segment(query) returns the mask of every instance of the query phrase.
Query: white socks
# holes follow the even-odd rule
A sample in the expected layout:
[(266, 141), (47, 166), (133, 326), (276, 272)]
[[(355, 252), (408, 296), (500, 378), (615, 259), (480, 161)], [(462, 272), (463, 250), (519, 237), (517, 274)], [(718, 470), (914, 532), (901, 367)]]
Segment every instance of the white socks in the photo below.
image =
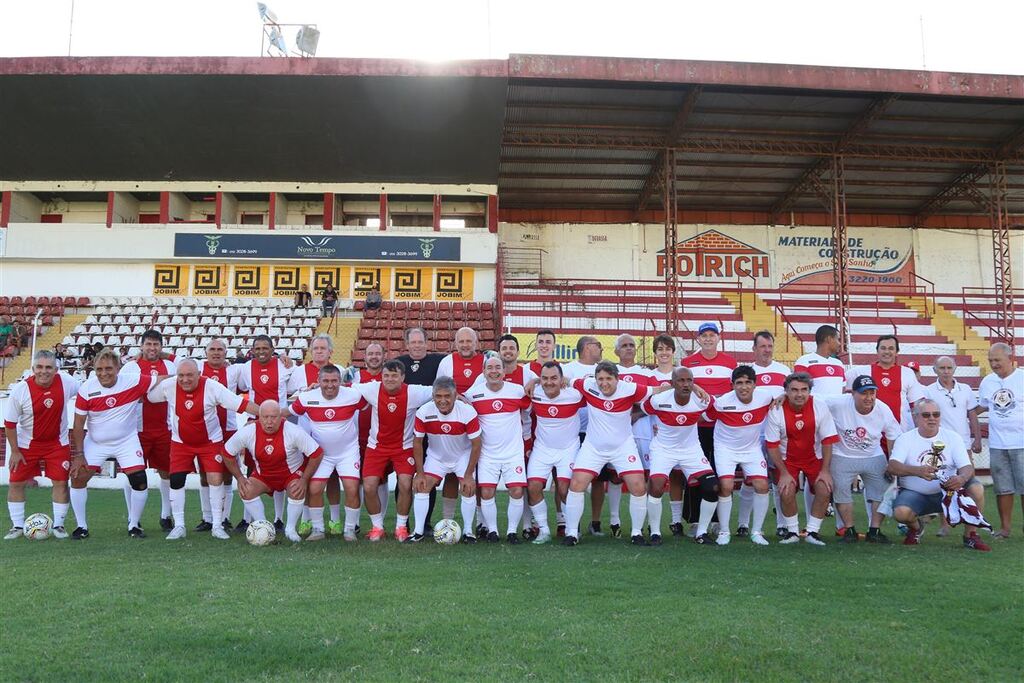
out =
[(663, 497), (655, 497), (648, 494), (647, 501), (647, 514), (650, 527), (650, 531), (651, 535), (661, 535), (661, 523), (663, 511)]
[(731, 514), (733, 503), (732, 495), (724, 497), (719, 497), (717, 505), (717, 510), (720, 529), (720, 533), (730, 534), (730, 528)]
[[(698, 537), (707, 533), (708, 528), (718, 506), (717, 501), (707, 501), (702, 498), (700, 503), (698, 523), (695, 535)], [(726, 525), (726, 530), (729, 528)]]
[[(311, 510), (309, 506), (304, 504), (301, 515), (301, 521), (303, 522), (312, 521)], [(322, 507), (321, 509), (321, 520), (322, 518)]]
[(275, 519), (275, 523), (283, 518), (283, 513), (285, 497), (285, 491), (278, 491), (273, 493), (273, 498)]
[(169, 479), (160, 478), (161, 514), (161, 519), (171, 517), (170, 492), (170, 484)]
[(208, 485), (201, 485), (199, 491), (202, 519), (205, 522), (213, 524), (213, 521), (211, 503), (211, 487)]
[(752, 486), (743, 484), (739, 492), (739, 502), (737, 512), (737, 527), (750, 527), (751, 515), (754, 502), (754, 490)]
[[(517, 499), (511, 497), (508, 502), (507, 515), (508, 524), (507, 529), (507, 534), (516, 534), (518, 531), (519, 523), (523, 516), (525, 506), (523, 496)], [(496, 503), (495, 510), (496, 512)]]
[(26, 503), (24, 501), (18, 502), (14, 502), (8, 501), (8, 508), (12, 523), (12, 528), (24, 528), (25, 512)]
[(495, 501), (492, 497), (490, 500), (481, 500), (481, 506), (483, 521), (489, 532), (498, 532), (497, 519), (497, 506)]
[(458, 504), (458, 498), (450, 498), (442, 497), (443, 504), (442, 509), (442, 519), (454, 519), (455, 511)]
[(682, 523), (683, 504), (682, 501), (671, 500), (670, 502), (671, 522), (673, 524)]
[(86, 507), (88, 492), (88, 488), (71, 488), (69, 493), (71, 503), (75, 516), (77, 526), (88, 530), (88, 524), (86, 514)]
[(816, 533), (820, 531), (821, 525), (824, 519), (816, 517), (809, 513), (807, 517), (807, 522), (806, 529), (809, 533), (814, 532)]
[[(377, 492), (380, 505), (381, 520), (386, 514), (388, 509), (390, 493), (386, 479), (385, 481), (378, 486)], [(383, 520), (380, 525), (383, 526)]]
[(563, 505), (563, 509), (566, 519), (566, 535), (578, 538), (580, 521), (584, 513), (585, 495), (583, 492), (575, 492), (571, 490), (567, 493), (566, 501)]
[(525, 504), (525, 490), (524, 493), (524, 507), (522, 516), (522, 524), (524, 529), (531, 529), (534, 525), (534, 521), (532, 517), (532, 513), (530, 507)]
[[(141, 527), (141, 519), (148, 497), (148, 488), (141, 491), (132, 490), (129, 510), (128, 529), (135, 527)], [(84, 513), (84, 500), (83, 502), (83, 515)]]
[[(413, 497), (413, 507), (415, 522), (414, 533), (421, 536), (424, 532), (426, 516), (429, 506), (429, 493), (424, 493), (416, 492)], [(447, 505), (447, 498), (445, 500)]]
[(545, 499), (542, 497), (539, 503), (529, 506), (534, 519), (538, 525), (542, 534), (550, 534), (550, 530), (548, 520), (548, 513)]
[(621, 485), (617, 484), (609, 483), (606, 496), (609, 513), (609, 523), (612, 525), (621, 525), (620, 512), (622, 495), (622, 490)]
[(781, 517), (783, 524), (788, 531), (792, 533), (799, 533), (799, 519), (798, 515), (793, 515), (792, 517), (786, 516)]
[(52, 502), (53, 514), (53, 523), (55, 527), (63, 527), (69, 506), (69, 503), (62, 503)]
[(753, 503), (753, 525), (751, 528), (751, 533), (762, 533), (763, 529), (763, 524), (766, 517), (770, 499), (768, 492), (764, 493), (755, 493)]
[(396, 520), (395, 529), (404, 528), (408, 526), (408, 515), (396, 514)]
[(383, 529), (384, 521), (384, 513), (379, 513), (377, 514), (370, 514), (371, 524), (372, 528), (378, 528)]
[(224, 504), (223, 485), (216, 485), (210, 484), (208, 487), (211, 506), (211, 523), (215, 526), (221, 525), (225, 517), (223, 508)]
[(229, 520), (231, 516), (233, 504), (234, 496), (232, 484), (221, 484), (223, 497), (222, 508), (223, 515), (225, 520)]
[(332, 524), (340, 521), (341, 515), (341, 504), (330, 504), (329, 507), (330, 520)]
[(176, 489), (171, 488), (169, 494), (174, 527), (184, 527), (185, 523), (185, 511), (184, 513), (186, 492), (184, 487)]
[(346, 506), (345, 509), (345, 516), (344, 531), (354, 531), (359, 522), (361, 508), (350, 508)]
[(246, 514), (250, 522), (261, 521), (265, 521), (265, 511), (263, 503), (260, 497), (258, 496), (255, 498), (250, 500), (242, 499)]
[(631, 528), (632, 526), (631, 536), (642, 535), (644, 523), (647, 517), (647, 495), (635, 496), (631, 494), (629, 502), (629, 508), (631, 520)]
[(460, 505), (463, 522), (463, 535), (474, 536), (474, 520), (476, 509), (476, 501), (475, 496), (462, 496)]
[(310, 507), (309, 509), (311, 517), (312, 528), (314, 532), (324, 533), (324, 524), (323, 507)]
[[(288, 498), (287, 503), (287, 510), (286, 529), (295, 534), (298, 522), (302, 515), (302, 509), (305, 501), (301, 499), (295, 500)], [(322, 509), (321, 511), (321, 521), (322, 519)]]

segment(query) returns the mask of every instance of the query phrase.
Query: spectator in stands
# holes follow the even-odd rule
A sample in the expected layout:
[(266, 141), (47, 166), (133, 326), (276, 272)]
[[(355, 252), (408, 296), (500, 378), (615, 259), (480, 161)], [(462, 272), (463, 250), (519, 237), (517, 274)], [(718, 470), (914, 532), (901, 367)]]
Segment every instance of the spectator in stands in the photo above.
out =
[(322, 294), (321, 305), (324, 318), (333, 315), (338, 299), (338, 294), (333, 285), (329, 284), (324, 288)]
[(306, 284), (302, 284), (299, 291), (296, 292), (294, 304), (296, 308), (307, 308), (311, 306), (312, 296)]
[(242, 364), (248, 361), (250, 357), (249, 351), (245, 348), (239, 348), (237, 352), (235, 357), (232, 362), (234, 364)]
[(13, 327), (11, 324), (10, 319), (6, 316), (0, 316), (0, 348), (7, 346), (13, 331)]
[(122, 360), (122, 364), (126, 363), (131, 360), (131, 350), (130, 346), (126, 345), (122, 345), (119, 352)]
[(379, 309), (383, 302), (381, 294), (377, 288), (375, 288), (370, 290), (366, 296), (365, 306), (366, 310)]
[(9, 343), (20, 349), (28, 344), (30, 333), (29, 335), (28, 327), (16, 319), (12, 324), (12, 329), (9, 340)]
[(61, 343), (57, 343), (54, 347), (54, 355), (60, 369), (76, 369), (78, 366), (75, 352), (72, 347), (68, 347)]
[(983, 379), (979, 388), (979, 406), (975, 409), (975, 413), (989, 411), (989, 441), (990, 467), (1000, 520), (1000, 530), (994, 534), (1004, 539), (1010, 537), (1014, 496), (1019, 496), (1024, 509), (1024, 369), (1016, 368), (1012, 347), (1001, 342), (992, 345), (987, 356), (992, 372)]

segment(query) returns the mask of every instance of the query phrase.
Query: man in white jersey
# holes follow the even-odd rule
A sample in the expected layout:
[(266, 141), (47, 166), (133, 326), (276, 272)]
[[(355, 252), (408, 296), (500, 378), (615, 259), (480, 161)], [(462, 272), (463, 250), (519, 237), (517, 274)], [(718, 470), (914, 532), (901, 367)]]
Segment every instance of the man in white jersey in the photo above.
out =
[(15, 385), (8, 396), (3, 417), (7, 441), (7, 465), (9, 472), (8, 505), (12, 526), (4, 540), (10, 540), (22, 537), (25, 517), (25, 486), (36, 477), (45, 475), (52, 483), (53, 535), (60, 540), (68, 537), (64, 524), (69, 504), (68, 482), (71, 460), (68, 432), (68, 410), (80, 386), (79, 382), (68, 374), (58, 371), (55, 353), (42, 349), (33, 355), (32, 376)]
[[(251, 350), (252, 359), (243, 364), (238, 376), (238, 389), (243, 392), (248, 392), (248, 399), (258, 407), (265, 401), (274, 400), (280, 406), (287, 405), (288, 385), (294, 367), (290, 359), (275, 357), (273, 343), (268, 335), (258, 335), (253, 338)], [(279, 530), (283, 529), (282, 517), (284, 509), (285, 494), (282, 490), (274, 492), (275, 527)], [(251, 458), (245, 464), (251, 466)]]
[(572, 474), (572, 468), (580, 447), (579, 434), (579, 413), (586, 403), (577, 389), (563, 387), (563, 375), (561, 366), (555, 361), (547, 361), (541, 368), (539, 386), (535, 383), (531, 396), (533, 414), (535, 421), (533, 450), (527, 467), (528, 503), (540, 528), (533, 544), (544, 544), (551, 540), (544, 490), (550, 475), (554, 470), (556, 499), (564, 502)]
[[(423, 541), (429, 506), (429, 492), (434, 489), (451, 473), (460, 480), (463, 526), (462, 543), (475, 543), (478, 539), (472, 534), (476, 505), (476, 489), (475, 476), (481, 448), (481, 430), (476, 410), (466, 402), (457, 400), (457, 389), (453, 378), (441, 376), (435, 380), (432, 387), (433, 400), (421, 406), (415, 413), (413, 452), (416, 463), (416, 474), (413, 481), (415, 521), (414, 534), (407, 540), (414, 543)], [(424, 454), (424, 441), (428, 434), (429, 440)]]
[(861, 375), (852, 382), (853, 393), (829, 402), (829, 406), (840, 440), (834, 445), (831, 469), (833, 484), (833, 498), (845, 528), (841, 543), (855, 543), (860, 539), (854, 526), (851, 489), (855, 477), (859, 476), (864, 483), (865, 495), (871, 510), (869, 531), (866, 537), (867, 542), (887, 544), (891, 541), (878, 529), (884, 517), (877, 509), (889, 485), (886, 475), (886, 459), (880, 443), (884, 437), (892, 444), (902, 432), (899, 423), (888, 406), (876, 399), (877, 386), (871, 376)]
[[(657, 386), (671, 384), (674, 369), (677, 365), (675, 358), (676, 346), (675, 341), (670, 335), (660, 334), (653, 339), (652, 344), (656, 365), (652, 372), (652, 386)], [(683, 499), (686, 482), (681, 469), (674, 467), (669, 476), (669, 484), (671, 520), (669, 527), (674, 536), (682, 536), (686, 533), (683, 524)], [(658, 418), (651, 415), (652, 430), (656, 432), (658, 425)]]
[(120, 468), (127, 476), (131, 491), (128, 508), (128, 535), (133, 538), (145, 538), (140, 522), (148, 493), (143, 453), (138, 434), (138, 416), (139, 404), (149, 390), (167, 376), (146, 374), (126, 375), (118, 374), (121, 367), (120, 355), (108, 347), (97, 354), (94, 361), (94, 373), (80, 388), (75, 401), (75, 419), (72, 433), (71, 502), (78, 526), (71, 535), (73, 539), (87, 539), (89, 534), (86, 512), (89, 480), (107, 459), (116, 459)]
[(712, 402), (699, 399), (693, 392), (693, 374), (689, 368), (681, 367), (673, 370), (672, 393), (664, 393), (647, 399), (642, 405), (644, 412), (658, 421), (658, 428), (651, 445), (650, 476), (648, 487), (648, 516), (650, 527), (650, 545), (661, 545), (662, 496), (670, 473), (677, 468), (683, 473), (688, 485), (698, 488), (701, 498), (698, 525), (694, 539), (697, 544), (710, 544), (707, 529), (717, 508), (719, 482), (700, 445), (697, 429), (702, 414)]
[[(147, 397), (151, 403), (166, 403), (171, 424), (170, 475), (172, 517), (175, 523), (166, 540), (177, 540), (185, 537), (185, 486), (187, 475), (194, 470), (194, 463), (198, 460), (206, 473), (211, 491), (212, 519), (223, 519), (222, 474), (225, 470), (221, 451), (224, 438), (217, 409), (234, 413), (243, 412), (256, 416), (256, 409), (247, 399), (232, 392), (215, 380), (201, 376), (196, 361), (184, 358), (178, 365), (176, 376), (164, 380), (148, 392)], [(211, 525), (211, 532), (214, 538), (227, 539), (228, 535), (221, 524)]]
[[(223, 462), (239, 483), (239, 491), (252, 521), (265, 520), (264, 506), (260, 498), (261, 494), (287, 491), (288, 498), (285, 537), (294, 543), (303, 541), (296, 530), (306, 495), (309, 481), (321, 462), (323, 451), (312, 437), (295, 425), (283, 420), (280, 405), (274, 400), (266, 400), (259, 407), (258, 420), (245, 426), (223, 445)], [(244, 451), (251, 453), (255, 465), (249, 477), (243, 475), (238, 461)]]
[(802, 355), (795, 363), (794, 372), (806, 372), (812, 377), (813, 383), (812, 396), (825, 397), (826, 402), (843, 394), (846, 383), (846, 372), (844, 366), (837, 356), (842, 353), (842, 345), (838, 329), (830, 325), (820, 325), (815, 334), (816, 351)]
[(506, 541), (512, 545), (520, 542), (517, 531), (524, 507), (523, 495), (527, 483), (522, 435), (524, 419), (528, 419), (530, 400), (522, 386), (504, 381), (504, 368), (500, 358), (490, 357), (484, 363), (483, 369), (485, 382), (472, 385), (465, 397), (477, 412), (481, 428), (481, 447), (477, 477), (485, 526), (488, 530), (487, 542), (498, 542), (497, 524), (496, 487), (503, 480), (509, 494)]
[(405, 367), (400, 361), (392, 360), (384, 363), (380, 380), (353, 386), (371, 406), (371, 426), (362, 469), (365, 504), (373, 525), (367, 539), (376, 543), (384, 538), (383, 517), (378, 490), (382, 480), (386, 483), (387, 472), (390, 467), (396, 473), (398, 488), (395, 535), (396, 540), (403, 543), (409, 536), (408, 517), (412, 501), (412, 479), (416, 472), (413, 450), (413, 426), (415, 413), (418, 408), (432, 399), (432, 388), (419, 385), (404, 385)]
[[(923, 531), (922, 515), (942, 514), (943, 501), (947, 493), (966, 489), (980, 511), (984, 509), (984, 488), (974, 477), (974, 469), (963, 441), (954, 431), (941, 427), (941, 407), (936, 401), (926, 398), (915, 402), (913, 410), (917, 428), (901, 435), (893, 446), (887, 469), (889, 474), (898, 478), (898, 492), (893, 505), (893, 517), (908, 526), (908, 532), (903, 545), (918, 545)], [(965, 524), (963, 543), (966, 548), (986, 552), (992, 549), (978, 538), (976, 526)]]
[[(242, 366), (231, 363), (227, 356), (227, 346), (221, 338), (214, 338), (207, 345), (205, 359), (198, 361), (201, 376), (217, 381), (232, 393), (238, 393), (238, 376)], [(195, 527), (195, 531), (211, 531), (214, 523), (209, 483), (206, 474), (200, 463), (200, 501), (203, 520)], [(221, 484), (220, 489), (222, 493), (221, 507), (224, 516), (223, 520), (216, 520), (226, 531), (230, 531), (231, 504), (233, 499), (232, 478), (221, 465)], [(237, 414), (219, 407), (217, 412), (224, 439), (229, 439), (237, 430)]]
[[(788, 367), (774, 360), (774, 336), (770, 331), (762, 330), (753, 335), (753, 360), (751, 364), (757, 376), (757, 386), (768, 389), (776, 398), (784, 393), (783, 383), (790, 372)], [(738, 510), (737, 537), (749, 535), (749, 525), (754, 499), (754, 490), (752, 486), (743, 485), (740, 489)], [(776, 487), (770, 485), (778, 518), (781, 523), (781, 503)], [(773, 469), (773, 463), (769, 458), (768, 463), (770, 473)], [(780, 523), (777, 535), (782, 536)]]
[(587, 434), (577, 456), (565, 504), (567, 526), (564, 544), (572, 547), (579, 543), (579, 525), (584, 505), (583, 496), (586, 489), (606, 465), (611, 465), (630, 491), (631, 543), (642, 546), (648, 545), (642, 531), (647, 512), (646, 489), (643, 464), (632, 436), (632, 408), (637, 403), (641, 403), (652, 394), (670, 390), (670, 385), (652, 389), (645, 385), (619, 381), (617, 365), (606, 361), (597, 364), (594, 378), (575, 380), (572, 385), (583, 397), (589, 409)]
[(707, 417), (715, 422), (714, 432), (715, 446), (715, 467), (719, 481), (719, 495), (717, 511), (720, 528), (717, 545), (727, 545), (730, 541), (729, 525), (731, 516), (733, 483), (737, 467), (743, 471), (744, 483), (754, 487), (753, 515), (750, 538), (755, 545), (769, 545), (762, 531), (769, 503), (767, 463), (763, 448), (763, 424), (773, 400), (773, 391), (756, 385), (757, 377), (753, 368), (743, 365), (734, 369), (731, 374), (733, 390), (715, 399), (706, 412)]
[(311, 528), (306, 540), (317, 541), (324, 539), (323, 493), (331, 478), (340, 478), (345, 494), (345, 520), (342, 537), (347, 541), (355, 541), (360, 509), (359, 487), (361, 483), (358, 424), (360, 411), (369, 405), (356, 389), (342, 386), (342, 370), (331, 363), (319, 368), (317, 388), (300, 392), (293, 403), (285, 412), (300, 416), (299, 426), (313, 437), (324, 451), (323, 458), (310, 480), (308, 499), (311, 515)]
[[(654, 383), (652, 371), (636, 363), (637, 345), (635, 338), (628, 334), (620, 334), (616, 339), (614, 353), (619, 359), (618, 368), (620, 381), (643, 384), (649, 386), (657, 386), (661, 383)], [(632, 429), (635, 442), (646, 473), (650, 468), (650, 446), (653, 433), (652, 423), (637, 404), (633, 409), (632, 418), (633, 422)], [(620, 511), (623, 486), (610, 486), (607, 493), (609, 512), (609, 526), (612, 537), (621, 537)]]

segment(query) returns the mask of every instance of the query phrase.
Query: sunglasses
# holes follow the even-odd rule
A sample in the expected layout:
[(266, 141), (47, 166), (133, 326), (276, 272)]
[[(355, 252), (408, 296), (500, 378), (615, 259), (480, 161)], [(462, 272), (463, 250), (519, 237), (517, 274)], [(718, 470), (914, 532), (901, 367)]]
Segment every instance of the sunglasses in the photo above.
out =
[(920, 415), (923, 418), (940, 418), (941, 413), (937, 411), (933, 412), (921, 412)]

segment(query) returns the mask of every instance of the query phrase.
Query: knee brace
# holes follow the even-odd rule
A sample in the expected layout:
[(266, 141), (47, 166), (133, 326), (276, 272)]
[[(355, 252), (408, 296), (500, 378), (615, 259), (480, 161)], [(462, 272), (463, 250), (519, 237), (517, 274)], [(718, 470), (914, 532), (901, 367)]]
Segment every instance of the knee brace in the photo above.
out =
[(139, 491), (147, 490), (147, 476), (145, 470), (138, 470), (127, 475), (130, 487), (134, 490)]
[(186, 472), (171, 473), (169, 480), (171, 489), (175, 489), (175, 490), (184, 488), (186, 482), (187, 474)]
[(702, 499), (709, 502), (716, 502), (718, 499), (718, 479), (716, 475), (712, 474), (705, 474), (698, 479), (698, 485), (700, 494)]

